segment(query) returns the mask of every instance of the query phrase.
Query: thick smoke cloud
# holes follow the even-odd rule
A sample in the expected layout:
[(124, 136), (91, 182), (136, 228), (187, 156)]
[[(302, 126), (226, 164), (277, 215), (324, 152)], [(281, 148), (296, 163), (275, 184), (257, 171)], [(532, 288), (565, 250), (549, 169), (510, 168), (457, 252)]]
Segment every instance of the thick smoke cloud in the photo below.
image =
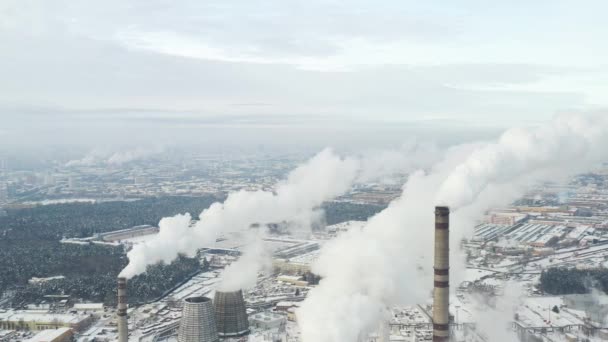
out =
[(504, 133), (497, 142), (474, 147), (466, 146), (451, 150), (429, 173), (419, 172), (411, 176), (403, 188), (403, 194), (385, 210), (370, 219), (363, 230), (350, 232), (325, 246), (312, 270), (324, 278), (318, 287), (312, 290), (297, 314), (304, 342), (357, 341), (357, 337), (375, 328), (387, 306), (396, 303), (421, 303), (428, 299), (432, 285), (433, 208), (437, 203), (450, 205), (453, 209), (451, 246), (452, 254), (452, 274), (458, 279), (458, 270), (464, 268), (464, 260), (459, 255), (458, 241), (472, 230), (474, 223), (490, 205), (506, 205), (525, 189), (527, 183), (557, 174), (561, 175), (584, 170), (608, 155), (605, 148), (608, 137), (608, 123), (605, 117), (597, 115), (564, 115), (541, 127), (511, 129)]
[(251, 236), (251, 241), (247, 244), (243, 250), (243, 254), (238, 261), (232, 264), (226, 268), (222, 275), (222, 280), (218, 287), (220, 291), (230, 292), (246, 288), (250, 288), (255, 286), (258, 278), (258, 272), (261, 270), (270, 270), (272, 265), (270, 252), (265, 248), (263, 239), (264, 233), (258, 233)]
[[(161, 221), (161, 234), (157, 238), (135, 246), (128, 254), (130, 264), (121, 272), (122, 276), (131, 277), (145, 271), (147, 266), (161, 261), (168, 262), (172, 260), (180, 253), (192, 255), (201, 247), (211, 246), (222, 233), (246, 231), (254, 222), (261, 225), (280, 222), (286, 224), (292, 234), (309, 232), (312, 224), (318, 222), (322, 215), (318, 208), (322, 203), (348, 192), (354, 183), (364, 178), (369, 179), (375, 175), (392, 175), (396, 173), (406, 173), (412, 169), (426, 167), (440, 155), (436, 146), (419, 143), (405, 144), (400, 150), (384, 151), (382, 155), (392, 155), (400, 162), (394, 163), (385, 163), (386, 158), (373, 157), (369, 154), (354, 158), (342, 158), (328, 149), (321, 152), (304, 164), (291, 172), (286, 180), (279, 183), (273, 192), (267, 191), (241, 191), (230, 194), (224, 203), (215, 203), (201, 213), (199, 221), (165, 219)], [(270, 255), (259, 242), (259, 236), (255, 247), (245, 249), (243, 255), (230, 269), (239, 270), (247, 268), (247, 272), (230, 272), (226, 275), (228, 286), (246, 288), (256, 281), (257, 271), (270, 262)], [(424, 158), (406, 161), (405, 154), (425, 155)]]
[(388, 208), (370, 219), (363, 230), (350, 231), (325, 245), (318, 259), (313, 265), (313, 272), (323, 277), (320, 285), (312, 290), (298, 312), (298, 320), (304, 341), (334, 342), (339, 341), (357, 341), (359, 337), (377, 327), (386, 306), (398, 303), (424, 303), (429, 295), (431, 280), (433, 207), (435, 193), (449, 172), (465, 158), (474, 146), (463, 146), (449, 150), (444, 160), (436, 165), (428, 174), (422, 171), (412, 174), (403, 188), (402, 196), (390, 204)]
[[(375, 151), (369, 151), (357, 157), (358, 163), (357, 175), (354, 183), (378, 182), (383, 183), (390, 179), (388, 183), (392, 183), (416, 168), (424, 168), (432, 164), (440, 158), (441, 154), (434, 144), (421, 143), (413, 140), (402, 145), (399, 149)], [(262, 240), (264, 229), (255, 241), (252, 246), (247, 246), (239, 260), (230, 266), (223, 275), (223, 279), (220, 288), (228, 288), (232, 290), (252, 287), (256, 283), (258, 272), (264, 269), (268, 269), (271, 262), (271, 253), (265, 249)], [(304, 227), (296, 225), (293, 222), (302, 222), (296, 218), (286, 224), (286, 227), (292, 235), (301, 235), (301, 233), (309, 233), (312, 223), (320, 223), (323, 214), (321, 210), (305, 213), (310, 225)]]
[(502, 135), (498, 142), (489, 145), (484, 148), (474, 152), (467, 160), (456, 168), (445, 181), (437, 195), (437, 202), (456, 208), (472, 203), (488, 184), (508, 182), (527, 173), (545, 170), (558, 170), (563, 167), (575, 171), (578, 166), (586, 167), (591, 162), (599, 162), (605, 155), (604, 151), (608, 138), (607, 134), (608, 118), (603, 115), (563, 115), (558, 117), (550, 123), (535, 129), (514, 128), (509, 130)]
[[(147, 266), (161, 261), (170, 262), (181, 252), (192, 256), (199, 248), (213, 245), (221, 233), (247, 230), (254, 223), (262, 225), (279, 222), (290, 222), (296, 226), (309, 226), (315, 216), (314, 211), (324, 202), (348, 191), (356, 176), (359, 163), (353, 159), (343, 159), (328, 149), (319, 153), (303, 165), (292, 171), (286, 180), (277, 185), (274, 192), (266, 191), (241, 191), (230, 194), (224, 203), (215, 203), (200, 214), (200, 220), (192, 224), (187, 219), (163, 219), (160, 226), (161, 231), (154, 239), (137, 245), (128, 253), (129, 263), (120, 275), (129, 278), (145, 271)], [(178, 218), (188, 217), (183, 215)]]
[(422, 142), (412, 139), (402, 144), (399, 148), (384, 150), (371, 150), (365, 151), (358, 157), (361, 161), (361, 170), (357, 178), (357, 183), (367, 184), (371, 183), (390, 184), (396, 184), (403, 185), (403, 175), (419, 168), (428, 167), (438, 162), (442, 155), (441, 150), (434, 144)]
[(509, 326), (513, 320), (517, 309), (522, 303), (525, 291), (521, 284), (514, 282), (505, 282), (502, 284), (504, 292), (501, 296), (491, 297), (480, 295), (473, 297), (473, 303), (472, 312), (473, 318), (476, 323), (476, 328), (485, 336), (488, 341), (506, 342), (519, 341), (517, 335)]

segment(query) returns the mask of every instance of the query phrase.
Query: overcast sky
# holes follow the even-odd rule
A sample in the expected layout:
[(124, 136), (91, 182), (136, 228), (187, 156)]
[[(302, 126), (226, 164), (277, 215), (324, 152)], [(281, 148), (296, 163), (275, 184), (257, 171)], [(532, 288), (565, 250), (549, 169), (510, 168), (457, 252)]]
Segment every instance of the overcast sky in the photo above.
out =
[(576, 1), (556, 0), (518, 1), (427, 1), (381, 0), (377, 1), (199, 0), (162, 1), (158, 0), (0, 0), (0, 121), (0, 139), (30, 138), (27, 132), (67, 130), (86, 132), (94, 128), (155, 122), (158, 127), (186, 125), (271, 126), (330, 126), (348, 122), (402, 123), (443, 119), (477, 125), (544, 121), (560, 111), (598, 110), (608, 105), (608, 46), (607, 1)]

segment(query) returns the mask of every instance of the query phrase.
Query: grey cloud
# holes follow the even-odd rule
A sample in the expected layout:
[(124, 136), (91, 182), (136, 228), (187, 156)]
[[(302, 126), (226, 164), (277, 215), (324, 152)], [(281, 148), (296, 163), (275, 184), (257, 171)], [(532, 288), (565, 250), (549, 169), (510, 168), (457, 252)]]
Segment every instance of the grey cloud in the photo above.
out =
[[(522, 118), (532, 114), (550, 116), (555, 109), (576, 107), (583, 103), (582, 94), (558, 92), (536, 92), (468, 89), (450, 86), (450, 82), (477, 83), (483, 82), (522, 83), (536, 80), (546, 73), (572, 72), (524, 65), (508, 65), (503, 69), (501, 65), (457, 65), (432, 68), (423, 67), (384, 66), (349, 72), (322, 72), (299, 70), (286, 65), (261, 65), (200, 60), (162, 55), (138, 50), (129, 50), (110, 42), (74, 37), (50, 39), (21, 35), (0, 35), (5, 50), (1, 56), (0, 73), (4, 76), (0, 83), (0, 102), (4, 107), (55, 108), (90, 110), (113, 110), (119, 108), (167, 112), (179, 110), (210, 115), (322, 115), (387, 118), (395, 119), (431, 116), (482, 118), (486, 115), (512, 112)], [(257, 104), (261, 103), (273, 106), (246, 106), (233, 104)]]
[[(308, 1), (304, 2), (199, 1), (111, 0), (100, 2), (58, 0), (51, 2), (40, 0), (5, 0), (0, 5), (0, 118), (3, 127), (0, 143), (16, 145), (50, 140), (66, 144), (80, 141), (108, 139), (108, 132), (124, 141), (220, 141), (227, 137), (266, 142), (282, 137), (290, 143), (306, 144), (316, 139), (320, 143), (346, 145), (375, 129), (373, 138), (363, 138), (361, 143), (396, 141), (403, 135), (417, 133), (411, 127), (423, 121), (437, 126), (439, 118), (453, 126), (473, 123), (499, 126), (510, 120), (547, 118), (557, 110), (585, 106), (585, 93), (574, 86), (568, 91), (544, 90), (534, 91), (474, 88), (470, 85), (525, 85), (562, 75), (588, 74), (594, 71), (542, 65), (477, 63), (429, 66), (377, 64), (364, 65), (349, 72), (322, 72), (295, 68), (292, 59), (314, 57), (322, 61), (340, 53), (344, 40), (360, 39), (370, 42), (446, 42), (459, 41), (463, 14), (452, 6), (443, 7), (388, 1), (372, 6), (367, 2)], [(198, 58), (188, 58), (137, 48), (117, 39), (121, 33), (144, 34), (170, 32), (238, 54), (243, 53), (262, 58), (266, 63), (230, 62)]]

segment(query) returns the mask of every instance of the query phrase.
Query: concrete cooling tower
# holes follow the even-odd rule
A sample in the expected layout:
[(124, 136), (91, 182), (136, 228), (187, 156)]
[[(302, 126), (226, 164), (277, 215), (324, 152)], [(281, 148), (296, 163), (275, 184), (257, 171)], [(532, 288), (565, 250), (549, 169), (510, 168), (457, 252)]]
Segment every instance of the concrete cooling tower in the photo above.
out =
[(181, 320), (178, 332), (178, 342), (219, 342), (216, 324), (214, 309), (211, 299), (206, 297), (192, 297), (186, 299), (184, 303)]
[(239, 291), (227, 292), (216, 291), (213, 303), (215, 310), (215, 314), (217, 321), (217, 330), (220, 337), (237, 337), (245, 335), (249, 333), (249, 324), (244, 301), (242, 291), (238, 290)]

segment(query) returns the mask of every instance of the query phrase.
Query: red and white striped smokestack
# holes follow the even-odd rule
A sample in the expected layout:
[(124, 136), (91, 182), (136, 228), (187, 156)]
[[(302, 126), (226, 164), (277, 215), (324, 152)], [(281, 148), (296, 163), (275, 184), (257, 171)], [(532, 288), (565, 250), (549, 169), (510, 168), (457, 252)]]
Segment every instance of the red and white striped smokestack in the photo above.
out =
[(120, 342), (128, 342), (128, 333), (127, 310), (127, 289), (126, 278), (120, 277), (119, 276), (117, 286), (118, 286), (117, 295), (118, 302), (117, 307), (117, 315), (118, 335), (119, 333), (118, 340)]
[(440, 206), (435, 207), (435, 234), (434, 267), (434, 282), (433, 305), (433, 342), (441, 342), (449, 340), (449, 247), (449, 217), (450, 211), (448, 207)]

